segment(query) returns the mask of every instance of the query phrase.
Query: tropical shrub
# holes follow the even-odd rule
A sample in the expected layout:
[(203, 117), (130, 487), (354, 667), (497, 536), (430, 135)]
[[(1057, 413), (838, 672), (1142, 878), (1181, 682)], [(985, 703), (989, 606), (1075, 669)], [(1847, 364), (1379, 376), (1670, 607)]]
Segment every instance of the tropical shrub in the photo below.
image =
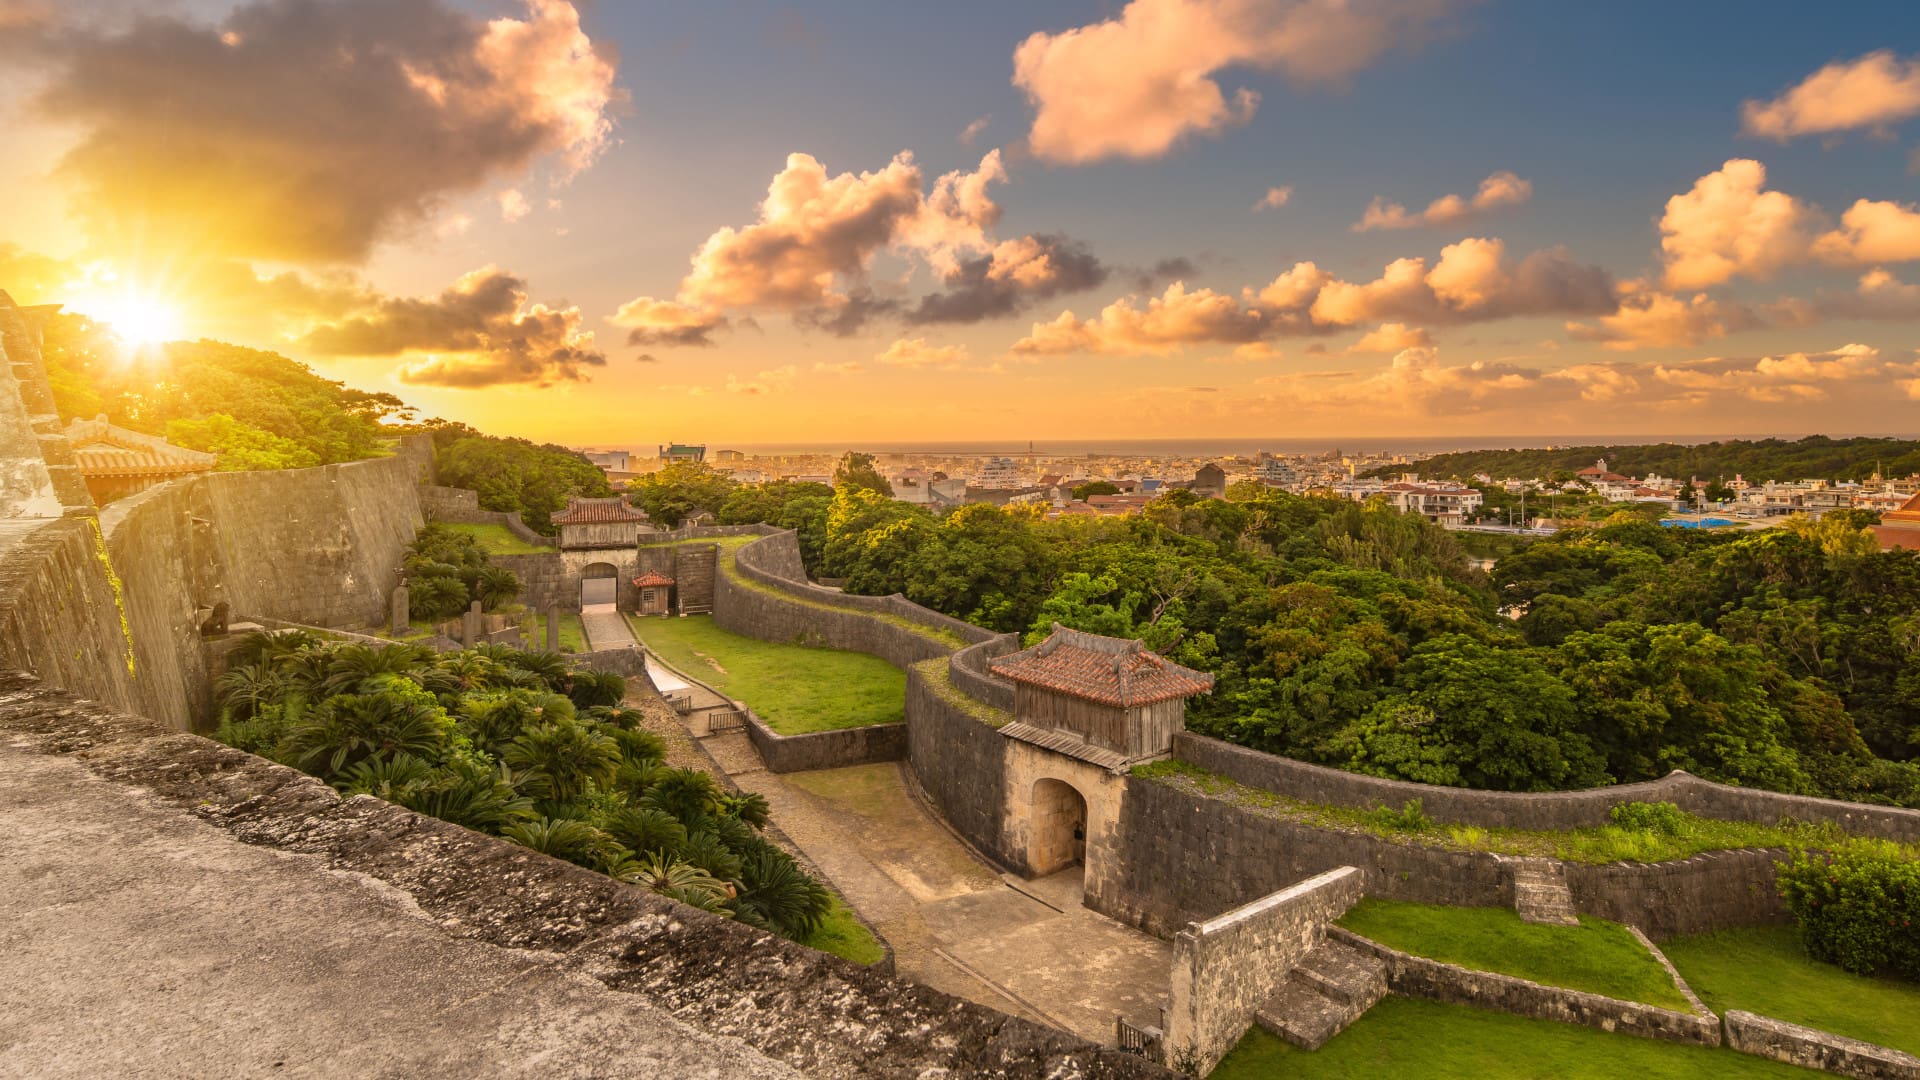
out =
[(1894, 974), (1920, 980), (1920, 861), (1889, 842), (1860, 840), (1841, 845), (1828, 852), (1797, 851), (1788, 862), (1778, 864), (1778, 886), (1800, 929), (1802, 939), (1811, 956), (1859, 974)]

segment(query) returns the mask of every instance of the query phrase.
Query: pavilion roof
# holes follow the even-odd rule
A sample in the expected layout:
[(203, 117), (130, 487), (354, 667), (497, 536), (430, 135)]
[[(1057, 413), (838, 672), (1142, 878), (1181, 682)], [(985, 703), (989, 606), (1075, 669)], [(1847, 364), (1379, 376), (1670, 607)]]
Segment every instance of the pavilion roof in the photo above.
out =
[(989, 661), (990, 671), (1011, 680), (1108, 705), (1130, 708), (1211, 691), (1215, 676), (1178, 665), (1145, 648), (1141, 641), (1106, 637), (1055, 625), (1050, 638), (1031, 648)]
[(643, 522), (649, 520), (646, 513), (627, 504), (623, 498), (617, 496), (609, 498), (571, 498), (566, 509), (550, 518), (553, 523), (562, 525)]
[(102, 415), (90, 420), (73, 420), (64, 431), (81, 474), (88, 477), (177, 476), (209, 471), (217, 467), (217, 455), (174, 445), (162, 438), (115, 426)]

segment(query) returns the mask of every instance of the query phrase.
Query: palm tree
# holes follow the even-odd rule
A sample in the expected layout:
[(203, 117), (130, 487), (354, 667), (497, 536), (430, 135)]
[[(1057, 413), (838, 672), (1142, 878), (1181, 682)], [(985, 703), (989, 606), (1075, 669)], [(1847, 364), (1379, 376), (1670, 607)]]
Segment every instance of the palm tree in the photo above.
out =
[(740, 886), (731, 907), (742, 921), (769, 928), (791, 939), (804, 938), (818, 928), (831, 907), (831, 895), (826, 888), (800, 869), (792, 857), (772, 846), (764, 844), (744, 858)]
[(684, 768), (668, 768), (653, 778), (642, 799), (643, 804), (655, 807), (686, 823), (699, 823), (710, 817), (717, 808), (721, 794), (710, 775), (699, 770)]
[(523, 651), (497, 646), (498, 653), (489, 653), (507, 666), (538, 676), (547, 688), (557, 693), (564, 692), (568, 684), (570, 675), (563, 657), (559, 653), (540, 651)]
[(625, 696), (626, 688), (625, 680), (617, 673), (582, 670), (571, 673), (567, 694), (579, 709), (617, 706)]
[(278, 702), (288, 689), (288, 679), (265, 662), (257, 660), (253, 663), (230, 669), (216, 681), (215, 691), (220, 704), (238, 720), (252, 719), (262, 707)]
[(388, 801), (403, 803), (407, 795), (423, 788), (436, 777), (432, 764), (408, 753), (400, 752), (389, 755), (379, 754), (356, 763), (335, 783), (347, 795), (368, 794)]
[(447, 698), (486, 688), (501, 675), (501, 664), (484, 655), (470, 650), (462, 650), (441, 655), (434, 660), (432, 667), (423, 673), (423, 685), (438, 696)]
[(300, 767), (311, 771), (318, 766), (324, 776), (338, 776), (352, 762), (381, 753), (406, 753), (432, 760), (441, 757), (454, 725), (437, 707), (428, 708), (400, 694), (344, 695), (330, 697), (289, 734), (289, 745)]
[(301, 628), (275, 631), (256, 631), (244, 635), (229, 654), (229, 662), (236, 666), (273, 661), (277, 657), (305, 651), (321, 644), (321, 639), (316, 635)]
[(490, 611), (510, 602), (518, 595), (521, 587), (518, 577), (510, 570), (504, 567), (489, 565), (478, 570), (471, 591), (474, 599), (480, 600), (484, 609)]
[(507, 826), (501, 830), (501, 836), (541, 853), (592, 868), (612, 868), (627, 853), (608, 835), (585, 822), (576, 820), (540, 818)]
[(688, 833), (684, 825), (663, 811), (645, 807), (622, 807), (603, 817), (601, 827), (627, 848), (642, 855), (655, 854), (674, 856), (686, 841)]
[(573, 720), (574, 714), (571, 702), (557, 695), (527, 688), (526, 687), (466, 694), (459, 700), (458, 707), (466, 731), (477, 745), (491, 753), (497, 753), (527, 730), (558, 720)]
[(531, 800), (518, 794), (511, 783), (511, 776), (504, 765), (490, 767), (457, 757), (447, 770), (447, 779), (441, 783), (402, 792), (395, 801), (416, 812), (482, 832), (500, 833), (509, 826), (523, 822), (535, 816)]
[(746, 823), (756, 829), (764, 829), (770, 820), (770, 804), (764, 796), (756, 792), (745, 792), (739, 794), (723, 796), (718, 809), (724, 815)]
[(620, 748), (611, 738), (591, 731), (569, 718), (546, 723), (526, 731), (504, 748), (501, 758), (521, 776), (517, 787), (527, 794), (560, 802), (572, 802), (582, 795), (590, 784), (604, 786), (611, 782), (621, 762)]
[(710, 912), (722, 912), (733, 891), (727, 884), (700, 868), (679, 860), (655, 855), (644, 858), (623, 860), (611, 866), (608, 872), (620, 880), (644, 887), (656, 893)]
[(328, 695), (357, 692), (367, 680), (383, 674), (412, 678), (419, 682), (420, 669), (431, 661), (432, 654), (423, 647), (411, 645), (374, 646), (355, 643), (340, 646), (333, 651), (322, 690)]

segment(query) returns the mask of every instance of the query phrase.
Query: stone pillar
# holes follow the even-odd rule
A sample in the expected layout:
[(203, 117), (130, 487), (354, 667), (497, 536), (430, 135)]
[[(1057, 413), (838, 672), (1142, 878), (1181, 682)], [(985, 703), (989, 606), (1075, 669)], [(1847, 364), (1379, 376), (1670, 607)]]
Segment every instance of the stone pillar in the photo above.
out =
[(463, 645), (468, 648), (472, 648), (480, 636), (481, 622), (481, 604), (477, 600), (472, 602), (468, 611), (463, 614), (462, 635)]
[(390, 601), (390, 632), (392, 636), (399, 637), (404, 636), (411, 632), (409, 598), (409, 591), (403, 577), (400, 585), (393, 590)]
[(560, 649), (559, 624), (559, 605), (550, 605), (547, 612), (546, 623), (546, 651), (558, 653)]

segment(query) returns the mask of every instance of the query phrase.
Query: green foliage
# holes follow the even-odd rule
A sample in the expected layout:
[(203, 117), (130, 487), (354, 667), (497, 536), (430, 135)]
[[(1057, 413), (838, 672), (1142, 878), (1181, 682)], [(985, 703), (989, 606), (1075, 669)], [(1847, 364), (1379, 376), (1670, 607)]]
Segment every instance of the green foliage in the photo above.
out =
[(1633, 475), (1658, 474), (1671, 477), (1730, 478), (1739, 474), (1754, 482), (1811, 478), (1864, 480), (1878, 468), (1887, 476), (1903, 476), (1920, 470), (1920, 441), (1871, 437), (1839, 438), (1811, 436), (1798, 440), (1731, 440), (1694, 445), (1662, 444), (1623, 446), (1582, 446), (1551, 449), (1469, 451), (1444, 454), (1405, 465), (1376, 470), (1374, 476), (1412, 471), (1426, 476), (1468, 479), (1481, 472), (1496, 477), (1544, 477), (1559, 473), (1571, 474), (1604, 457), (1612, 471)]
[(1071, 497), (1076, 500), (1084, 500), (1095, 495), (1111, 495), (1118, 494), (1120, 490), (1118, 486), (1109, 481), (1101, 480), (1093, 480), (1074, 486), (1071, 490)]
[(1386, 807), (1379, 807), (1365, 813), (1367, 822), (1376, 829), (1391, 832), (1420, 833), (1433, 828), (1435, 822), (1425, 813), (1420, 799), (1410, 799), (1398, 810)]
[(344, 462), (383, 455), (394, 431), (382, 422), (408, 420), (412, 410), (392, 394), (357, 391), (317, 375), (306, 365), (277, 354), (210, 341), (172, 342), (155, 351), (129, 355), (112, 338), (109, 330), (78, 315), (56, 314), (45, 323), (43, 351), (63, 419), (90, 418), (103, 412), (117, 425), (171, 439), (182, 445), (222, 454), (221, 469), (275, 469)]
[(1887, 843), (1862, 840), (1824, 852), (1797, 851), (1786, 863), (1778, 864), (1778, 883), (1782, 896), (1800, 928), (1802, 939), (1810, 956), (1857, 974), (1889, 973), (1920, 981), (1920, 856)]
[(1642, 802), (1628, 802), (1616, 805), (1610, 809), (1610, 819), (1614, 825), (1623, 829), (1655, 833), (1669, 837), (1680, 837), (1686, 835), (1689, 817), (1674, 804), (1669, 802), (1646, 803)]
[(686, 518), (701, 510), (717, 515), (739, 485), (726, 474), (701, 462), (671, 461), (655, 472), (638, 477), (629, 483), (633, 502), (648, 513), (653, 522), (668, 528), (678, 527)]
[[(652, 889), (662, 895), (798, 939), (816, 935), (835, 910), (831, 894), (761, 836), (771, 810), (763, 796), (726, 793), (703, 771), (664, 767), (664, 740), (638, 726), (643, 715), (619, 706), (625, 683), (618, 676), (569, 669), (558, 655), (488, 646), (440, 656), (413, 646), (374, 647), (291, 633), (255, 634), (235, 646), (235, 666), (218, 685), (222, 711), (216, 737), (231, 745), (305, 769), (346, 793), (375, 796)], [(834, 939), (850, 951), (863, 936), (843, 919)], [(447, 554), (428, 542), (424, 555)]]
[(441, 523), (427, 523), (417, 533), (402, 563), (409, 578), (409, 609), (415, 617), (433, 621), (450, 618), (466, 610), (472, 600), (480, 600), (483, 610), (491, 611), (512, 602), (521, 589), (518, 577), (511, 570), (490, 564), (474, 533)]
[(483, 435), (463, 425), (440, 423), (431, 428), (435, 446), (436, 473), (441, 484), (475, 490), (483, 510), (520, 513), (528, 527), (547, 536), (557, 532), (550, 515), (564, 509), (571, 497), (606, 497), (614, 494), (602, 471), (579, 453), (556, 445)]
[(844, 454), (836, 464), (833, 474), (832, 486), (836, 491), (856, 489), (870, 491), (890, 499), (894, 494), (891, 485), (876, 468), (874, 455), (849, 451)]

